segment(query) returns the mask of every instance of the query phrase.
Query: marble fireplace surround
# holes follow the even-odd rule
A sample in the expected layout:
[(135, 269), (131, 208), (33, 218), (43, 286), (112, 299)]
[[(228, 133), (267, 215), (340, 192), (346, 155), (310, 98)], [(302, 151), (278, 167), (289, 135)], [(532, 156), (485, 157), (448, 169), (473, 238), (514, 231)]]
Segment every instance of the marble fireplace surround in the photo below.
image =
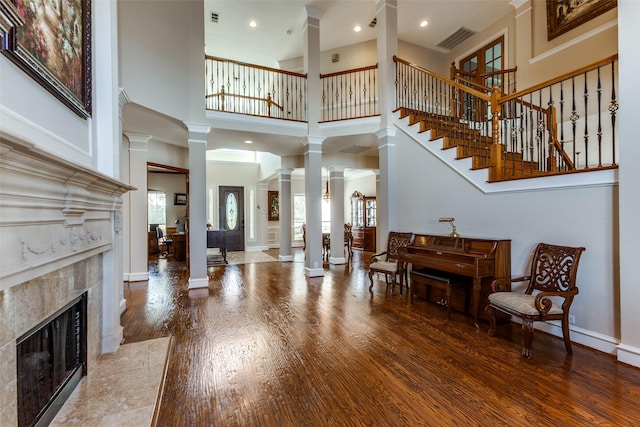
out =
[(110, 298), (117, 299), (118, 288), (122, 288), (121, 273), (118, 279), (105, 259), (113, 260), (121, 230), (122, 195), (133, 188), (103, 174), (52, 155), (31, 144), (0, 134), (0, 297), (0, 379), (0, 425), (17, 425), (17, 401), (16, 339), (57, 311), (83, 292), (88, 291), (87, 316), (87, 363), (89, 372), (101, 353), (105, 332), (120, 325), (112, 325), (114, 314), (105, 312), (105, 307), (113, 306), (117, 310), (117, 302), (104, 302)]

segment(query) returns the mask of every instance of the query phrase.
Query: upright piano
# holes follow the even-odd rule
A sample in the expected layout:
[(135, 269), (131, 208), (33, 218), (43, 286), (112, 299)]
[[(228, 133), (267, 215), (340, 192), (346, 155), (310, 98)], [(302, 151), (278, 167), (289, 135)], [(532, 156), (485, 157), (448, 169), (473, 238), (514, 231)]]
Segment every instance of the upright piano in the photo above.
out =
[(426, 269), (455, 277), (466, 277), (472, 280), (472, 313), (477, 326), (480, 305), (484, 307), (488, 302), (487, 297), (491, 290), (490, 283), (497, 278), (511, 278), (511, 262), (510, 258), (511, 240), (507, 239), (497, 239), (441, 236), (437, 235), (423, 235), (417, 234), (413, 243), (402, 249), (398, 259), (401, 286), (403, 286), (404, 273), (410, 263), (412, 269)]

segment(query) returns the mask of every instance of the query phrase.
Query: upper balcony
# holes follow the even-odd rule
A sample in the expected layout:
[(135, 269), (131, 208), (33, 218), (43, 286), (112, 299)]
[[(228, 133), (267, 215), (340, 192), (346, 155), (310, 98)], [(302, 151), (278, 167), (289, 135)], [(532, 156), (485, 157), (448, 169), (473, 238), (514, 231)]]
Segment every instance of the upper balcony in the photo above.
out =
[[(472, 158), (471, 169), (489, 168), (489, 181), (497, 181), (613, 168), (617, 167), (616, 116), (618, 105), (615, 88), (617, 79), (617, 54), (587, 66), (524, 90), (515, 91), (515, 68), (491, 75), (492, 88), (472, 81), (470, 77), (453, 69), (449, 78), (396, 58), (396, 90), (395, 109), (411, 116), (411, 124), (420, 122), (420, 132), (429, 132), (424, 140), (442, 139), (442, 149), (456, 150), (455, 159)], [(377, 131), (380, 118), (378, 65), (320, 75), (321, 93), (308, 94), (307, 75), (206, 56), (207, 91), (206, 96), (206, 110), (272, 119), (300, 124), (307, 124), (309, 102), (320, 102), (319, 126), (324, 136), (356, 134)], [(364, 126), (358, 125), (366, 118), (376, 118)], [(305, 131), (305, 126), (297, 126), (300, 131)]]

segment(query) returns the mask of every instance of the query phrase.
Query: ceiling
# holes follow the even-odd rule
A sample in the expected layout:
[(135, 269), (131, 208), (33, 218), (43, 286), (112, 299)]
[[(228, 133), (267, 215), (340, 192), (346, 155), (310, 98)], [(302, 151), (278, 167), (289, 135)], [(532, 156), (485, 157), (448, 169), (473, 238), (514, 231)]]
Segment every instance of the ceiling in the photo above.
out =
[[(306, 6), (312, 7), (320, 17), (320, 50), (324, 51), (376, 39), (376, 29), (369, 26), (375, 15), (376, 2), (372, 0), (343, 0), (335, 1), (301, 0), (204, 0), (205, 22), (205, 48), (206, 54), (276, 68), (279, 61), (303, 56), (303, 42), (302, 29), (306, 14)], [(437, 45), (461, 27), (478, 32), (513, 9), (512, 0), (398, 0), (398, 39), (440, 52), (448, 52)], [(123, 131), (152, 135), (158, 141), (187, 146), (187, 131), (181, 122), (134, 104), (126, 104), (124, 112)], [(301, 154), (302, 148), (298, 138), (216, 129), (209, 137), (216, 142), (216, 147), (268, 151), (281, 155)], [(361, 154), (377, 156), (375, 136), (362, 135), (355, 138), (333, 138), (323, 144), (323, 152), (331, 147), (371, 146)], [(428, 21), (426, 28), (418, 25), (423, 19)], [(354, 32), (354, 25), (362, 26), (361, 32)], [(212, 22), (212, 13), (217, 14), (217, 22)], [(257, 26), (249, 27), (250, 20), (255, 20)], [(252, 140), (254, 144), (246, 145), (244, 140)]]

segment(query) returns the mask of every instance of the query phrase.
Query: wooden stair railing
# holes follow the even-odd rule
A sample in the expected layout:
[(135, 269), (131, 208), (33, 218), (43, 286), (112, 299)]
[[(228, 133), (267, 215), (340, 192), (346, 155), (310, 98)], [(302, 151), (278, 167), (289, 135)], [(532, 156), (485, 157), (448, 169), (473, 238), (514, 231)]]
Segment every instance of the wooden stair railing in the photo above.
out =
[[(397, 96), (396, 105), (401, 117), (409, 117), (409, 125), (419, 124), (421, 132), (430, 131), (430, 140), (442, 140), (443, 149), (456, 148), (456, 159), (472, 157), (472, 169), (488, 168), (489, 181), (498, 181), (578, 171), (617, 167), (615, 160), (615, 117), (618, 107), (615, 95), (615, 67), (616, 55), (583, 68), (516, 93), (504, 96), (496, 87), (487, 95), (487, 88), (476, 86), (480, 91), (470, 87), (463, 81), (455, 81), (395, 57), (396, 66)], [(605, 164), (600, 155), (598, 166), (594, 168), (587, 163), (582, 169), (575, 168), (579, 153), (575, 148), (576, 125), (581, 119), (576, 103), (575, 89), (577, 76), (583, 76), (585, 105), (583, 111), (585, 146), (589, 138), (588, 116), (598, 114), (598, 150), (601, 154), (605, 147), (602, 129), (602, 88), (601, 67), (611, 66), (610, 104), (606, 109), (611, 115), (611, 142), (613, 157), (609, 164)], [(589, 94), (588, 88), (591, 78), (587, 73), (597, 70), (597, 84), (598, 106), (589, 106), (586, 99)], [(572, 114), (568, 117), (563, 113), (567, 98), (564, 94), (562, 84), (572, 78)], [(570, 145), (564, 137), (567, 118), (572, 123), (573, 153), (569, 153), (566, 148)], [(555, 84), (560, 84), (560, 92), (556, 95)], [(470, 106), (476, 110), (467, 111)]]

